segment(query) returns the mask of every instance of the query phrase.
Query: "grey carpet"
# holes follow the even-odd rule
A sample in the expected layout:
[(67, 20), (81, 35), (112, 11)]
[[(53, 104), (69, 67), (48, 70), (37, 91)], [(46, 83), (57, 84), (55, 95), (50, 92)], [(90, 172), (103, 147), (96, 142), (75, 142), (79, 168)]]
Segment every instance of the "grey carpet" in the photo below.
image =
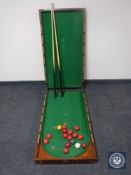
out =
[[(101, 174), (108, 175), (112, 174), (115, 175), (122, 174), (127, 175), (131, 174), (131, 105), (131, 82), (99, 82), (95, 83), (91, 82), (87, 84), (87, 92), (89, 105), (94, 131), (98, 155), (99, 159), (98, 163), (94, 164), (70, 165), (39, 165), (35, 164), (33, 160), (34, 152), (36, 146), (36, 142), (40, 118), (40, 114), (42, 105), (42, 101), (45, 88), (42, 82), (38, 83), (22, 83), (14, 84), (6, 83), (0, 84), (0, 175), (60, 175), (103, 175)], [(108, 169), (108, 151), (121, 151), (126, 152), (127, 156), (127, 168), (124, 170), (112, 170)]]

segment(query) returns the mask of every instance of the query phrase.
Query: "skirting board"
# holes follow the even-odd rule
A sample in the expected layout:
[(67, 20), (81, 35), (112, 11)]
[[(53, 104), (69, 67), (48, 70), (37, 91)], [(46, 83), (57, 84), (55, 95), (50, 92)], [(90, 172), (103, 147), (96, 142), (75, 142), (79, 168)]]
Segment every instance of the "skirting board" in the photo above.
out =
[[(120, 83), (120, 82), (122, 83), (125, 82), (123, 83), (127, 82), (131, 82), (131, 79), (91, 79), (87, 80), (86, 78), (85, 83), (89, 84), (87, 83)], [(44, 79), (43, 81), (41, 80), (35, 81), (37, 80), (30, 80), (26, 81), (22, 80), (23, 81), (0, 81), (0, 85), (16, 84), (31, 84), (29, 83), (38, 84), (45, 84), (45, 83)]]

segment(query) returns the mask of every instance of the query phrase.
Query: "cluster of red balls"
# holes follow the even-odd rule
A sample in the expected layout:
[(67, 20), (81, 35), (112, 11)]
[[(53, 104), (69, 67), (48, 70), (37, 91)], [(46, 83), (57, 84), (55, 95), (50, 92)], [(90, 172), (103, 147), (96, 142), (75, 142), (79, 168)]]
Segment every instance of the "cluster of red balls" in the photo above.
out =
[[(68, 154), (69, 153), (69, 149), (73, 143), (74, 145), (75, 143), (75, 147), (77, 148), (81, 147), (80, 146), (80, 143), (76, 143), (76, 145), (74, 139), (83, 140), (83, 138), (84, 138), (82, 134), (78, 134), (78, 132), (80, 129), (80, 127), (79, 126), (75, 126), (74, 129), (74, 131), (70, 129), (68, 129), (66, 124), (62, 124), (64, 125), (58, 125), (58, 128), (56, 128), (62, 131), (63, 138), (68, 140), (69, 141), (65, 143), (65, 148), (64, 146), (63, 152), (64, 154)], [(50, 139), (52, 138), (52, 135), (50, 134), (48, 132), (43, 140), (43, 143), (46, 144), (48, 144)], [(86, 143), (82, 143), (82, 148), (86, 148), (87, 146), (87, 144)], [(79, 144), (79, 147), (76, 146), (78, 146)]]
[[(72, 140), (74, 138), (79, 138), (77, 139), (81, 140), (83, 139), (83, 135), (77, 133), (72, 131), (73, 130), (67, 129), (67, 127), (65, 123), (62, 128), (63, 136), (63, 138), (65, 138), (69, 140)], [(75, 131), (79, 131), (80, 129), (80, 127), (79, 126), (75, 126), (74, 129)]]
[[(70, 148), (72, 143), (70, 142), (74, 139), (77, 138), (78, 140), (82, 140), (84, 138), (82, 134), (79, 134), (76, 132), (80, 130), (80, 127), (79, 126), (75, 126), (74, 128), (75, 132), (71, 131), (73, 130), (67, 128), (66, 124), (65, 123), (62, 127), (63, 138), (68, 139), (66, 140), (70, 140), (69, 141), (65, 143), (65, 148), (63, 150), (64, 154), (68, 154), (69, 152), (69, 148)], [(87, 144), (85, 143), (83, 143), (82, 146), (84, 148), (86, 148)]]
[(44, 144), (48, 144), (49, 143), (49, 139), (53, 138), (52, 137), (52, 135), (48, 133), (47, 135), (46, 133), (46, 136), (43, 141)]

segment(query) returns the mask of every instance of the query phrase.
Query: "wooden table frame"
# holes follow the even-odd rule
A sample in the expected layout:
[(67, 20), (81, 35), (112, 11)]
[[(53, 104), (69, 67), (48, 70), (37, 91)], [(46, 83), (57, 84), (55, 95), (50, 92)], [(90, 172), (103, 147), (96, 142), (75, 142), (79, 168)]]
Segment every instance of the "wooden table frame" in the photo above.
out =
[(83, 95), (84, 101), (86, 107), (86, 111), (87, 115), (88, 123), (90, 131), (90, 139), (91, 137), (90, 143), (88, 147), (85, 152), (78, 157), (68, 158), (56, 158), (50, 155), (43, 149), (42, 144), (40, 141), (40, 135), (42, 127), (42, 124), (44, 124), (44, 116), (46, 105), (46, 100), (48, 91), (46, 89), (45, 97), (44, 95), (44, 100), (41, 115), (41, 119), (40, 124), (38, 137), (37, 142), (37, 147), (35, 153), (35, 162), (40, 164), (53, 163), (93, 163), (97, 161), (97, 156), (95, 144), (94, 136), (91, 122), (89, 110), (87, 103), (87, 99), (86, 96), (85, 91), (83, 91)]
[[(88, 147), (83, 154), (82, 153), (79, 157), (65, 158), (56, 158), (50, 155), (43, 149), (42, 144), (40, 140), (40, 135), (42, 127), (42, 126), (44, 123), (44, 116), (46, 105), (46, 99), (48, 94), (48, 90), (46, 86), (46, 91), (44, 97), (42, 109), (39, 130), (37, 141), (37, 145), (36, 147), (34, 159), (36, 163), (43, 164), (49, 164), (54, 163), (52, 164), (59, 163), (93, 163), (97, 162), (98, 158), (97, 159), (97, 154), (94, 137), (91, 121), (89, 109), (87, 104), (87, 100), (84, 85), (84, 68), (85, 44), (85, 36), (86, 24), (85, 26), (86, 20), (84, 20), (84, 24), (83, 41), (83, 75), (82, 73), (83, 79), (83, 95), (84, 101), (86, 108), (88, 123), (90, 131), (90, 143)], [(43, 53), (44, 63), (45, 78), (47, 79), (46, 74), (45, 60), (44, 51), (44, 43), (43, 39), (42, 26), (41, 27), (41, 36)], [(70, 11), (77, 10), (83, 10), (86, 17), (86, 13), (85, 9), (81, 8), (76, 8), (78, 9), (57, 9), (57, 11), (63, 11), (61, 10), (67, 11), (72, 10)], [(48, 10), (39, 10), (39, 14), (43, 11), (50, 11)], [(41, 18), (40, 20), (40, 25), (41, 23)], [(47, 86), (47, 82), (46, 80), (46, 84)]]

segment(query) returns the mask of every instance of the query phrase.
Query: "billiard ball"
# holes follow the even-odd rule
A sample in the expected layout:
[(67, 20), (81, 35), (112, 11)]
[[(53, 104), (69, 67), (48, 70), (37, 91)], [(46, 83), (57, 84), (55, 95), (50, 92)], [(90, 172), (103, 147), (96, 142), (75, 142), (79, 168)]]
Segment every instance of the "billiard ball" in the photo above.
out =
[(44, 139), (43, 142), (44, 144), (48, 144), (49, 142), (49, 140), (48, 139)]
[(73, 139), (70, 141), (73, 146), (75, 144), (75, 140)]
[(46, 138), (49, 139), (53, 136), (50, 134), (46, 134)]
[(66, 129), (67, 127), (67, 125), (65, 124), (63, 124), (63, 129)]
[(68, 135), (67, 139), (70, 140), (72, 140), (72, 136), (70, 135)]
[(63, 129), (62, 132), (65, 133), (67, 132), (67, 129)]
[(62, 129), (62, 125), (57, 125), (57, 130), (61, 130)]
[(67, 148), (68, 148), (72, 145), (68, 142), (67, 141), (65, 145), (66, 147)]
[(68, 134), (70, 135), (74, 133), (73, 132), (72, 130), (68, 130)]
[(75, 148), (80, 148), (80, 143), (75, 143)]
[(79, 126), (75, 126), (74, 128), (77, 132), (78, 130), (79, 132), (80, 128)]
[(79, 134), (81, 135), (78, 135), (78, 139), (81, 140), (83, 139), (83, 135)]
[(63, 133), (63, 137), (66, 138), (67, 138), (68, 134), (67, 136), (67, 133)]
[(79, 135), (77, 133), (73, 133), (73, 137), (75, 138)]
[(87, 146), (86, 142), (85, 144), (84, 142), (82, 145), (83, 148), (86, 148)]
[(63, 152), (65, 153), (63, 154), (68, 154), (69, 151), (68, 148), (64, 148)]

